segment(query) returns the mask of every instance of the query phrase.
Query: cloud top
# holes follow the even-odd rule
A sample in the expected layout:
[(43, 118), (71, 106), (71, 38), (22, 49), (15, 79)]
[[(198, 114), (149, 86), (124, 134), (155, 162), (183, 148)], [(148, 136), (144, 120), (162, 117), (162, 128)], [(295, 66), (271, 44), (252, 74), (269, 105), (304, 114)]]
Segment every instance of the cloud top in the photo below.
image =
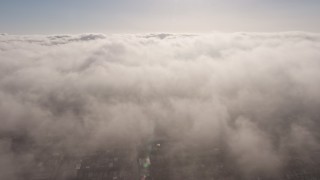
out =
[[(200, 147), (210, 145), (215, 146), (222, 142), (243, 173), (265, 172), (276, 173), (293, 149), (299, 156), (310, 158), (311, 153), (319, 148), (320, 71), (320, 34), (301, 32), (289, 32), (285, 33), (240, 33), (226, 34), (220, 33), (196, 35), (166, 34), (134, 35), (116, 35), (110, 36), (98, 34), (72, 35), (26, 36), (0, 35), (0, 175), (8, 180), (27, 167), (23, 165), (34, 161), (27, 153), (36, 154), (39, 149), (72, 153), (81, 152), (83, 153), (120, 144), (133, 147), (159, 135)], [(12, 137), (24, 137), (33, 146), (21, 155), (11, 149)], [(13, 173), (7, 173), (9, 168)]]

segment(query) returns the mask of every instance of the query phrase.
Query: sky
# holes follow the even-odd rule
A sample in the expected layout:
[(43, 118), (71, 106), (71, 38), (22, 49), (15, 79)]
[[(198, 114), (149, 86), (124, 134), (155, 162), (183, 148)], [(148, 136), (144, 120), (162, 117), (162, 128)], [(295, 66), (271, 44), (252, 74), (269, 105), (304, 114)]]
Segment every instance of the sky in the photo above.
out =
[(144, 33), (148, 32), (199, 33), (204, 33), (216, 31), (229, 32), (237, 32), (241, 31), (256, 32), (303, 31), (320, 32), (320, 26), (318, 22), (320, 15), (320, 1), (316, 0), (204, 0), (114, 0), (24, 0), (0, 0), (0, 33), (19, 34), (38, 34), (83, 33), (91, 32), (100, 33)]

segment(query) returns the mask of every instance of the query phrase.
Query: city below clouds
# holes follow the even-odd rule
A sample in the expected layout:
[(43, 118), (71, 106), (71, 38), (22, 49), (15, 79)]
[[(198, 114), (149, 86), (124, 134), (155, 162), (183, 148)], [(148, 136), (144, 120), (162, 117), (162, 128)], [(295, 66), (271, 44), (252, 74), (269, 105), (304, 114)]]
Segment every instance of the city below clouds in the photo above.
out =
[[(223, 141), (228, 154), (234, 157), (236, 167), (245, 174), (260, 172), (276, 175), (287, 160), (289, 150), (294, 149), (298, 156), (311, 159), (311, 152), (319, 149), (320, 65), (320, 35), (315, 33), (299, 32), (284, 32), (282, 33), (231, 33), (195, 34), (139, 34), (115, 35), (93, 34), (36, 36), (0, 35), (0, 141), (0, 179), (18, 179), (22, 172), (32, 172), (31, 166), (35, 161), (34, 157), (43, 149), (49, 152), (86, 153), (117, 144), (133, 147), (154, 136), (160, 131), (167, 137), (181, 141), (187, 147), (191, 144), (201, 147), (215, 146)], [(33, 149), (23, 153), (10, 151), (10, 136), (21, 136), (25, 137), (34, 144)]]
[(118, 0), (0, 0), (0, 180), (254, 180), (283, 180), (320, 179), (320, 92), (320, 0)]

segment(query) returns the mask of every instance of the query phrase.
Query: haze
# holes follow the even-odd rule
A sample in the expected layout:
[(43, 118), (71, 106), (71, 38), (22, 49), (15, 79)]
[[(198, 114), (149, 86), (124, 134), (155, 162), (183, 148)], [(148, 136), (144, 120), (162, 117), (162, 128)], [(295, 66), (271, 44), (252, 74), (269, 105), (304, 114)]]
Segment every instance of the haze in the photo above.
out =
[(93, 0), (89, 1), (85, 0), (30, 0), (26, 1), (18, 0), (1, 0), (0, 13), (0, 32), (14, 34), (56, 34), (93, 32), (97, 33), (142, 33), (159, 32), (192, 33), (220, 31), (227, 32), (252, 31), (266, 32), (275, 31), (311, 31), (315, 32), (320, 30), (320, 26), (318, 22), (320, 10), (320, 2), (316, 0), (216, 0), (163, 0), (159, 1), (153, 0)]

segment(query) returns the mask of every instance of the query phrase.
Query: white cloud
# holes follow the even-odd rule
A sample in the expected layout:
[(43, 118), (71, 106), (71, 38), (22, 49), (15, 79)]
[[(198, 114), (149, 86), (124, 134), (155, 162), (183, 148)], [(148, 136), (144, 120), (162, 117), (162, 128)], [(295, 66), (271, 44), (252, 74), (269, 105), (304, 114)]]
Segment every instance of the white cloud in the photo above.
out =
[[(117, 35), (109, 36), (97, 34), (54, 36), (22, 36), (4, 35), (0, 36), (0, 132), (2, 140), (13, 134), (26, 136), (39, 147), (49, 146), (53, 149), (66, 150), (72, 152), (82, 149), (84, 151), (110, 145), (112, 141), (134, 145), (153, 135), (160, 130), (169, 136), (193, 143), (214, 145), (222, 140), (245, 172), (264, 169), (269, 172), (280, 166), (288, 148), (304, 144), (303, 154), (319, 146), (318, 141), (320, 90), (320, 35), (301, 32), (290, 32), (286, 33), (247, 33), (196, 35), (162, 34), (140, 35)], [(0, 159), (19, 161), (27, 160), (15, 157), (14, 153), (8, 151), (1, 140), (0, 147)], [(0, 163), (0, 174), (6, 170)], [(48, 145), (51, 139), (55, 139), (54, 143)], [(302, 143), (310, 140), (313, 143)], [(12, 176), (6, 172), (8, 178)]]

